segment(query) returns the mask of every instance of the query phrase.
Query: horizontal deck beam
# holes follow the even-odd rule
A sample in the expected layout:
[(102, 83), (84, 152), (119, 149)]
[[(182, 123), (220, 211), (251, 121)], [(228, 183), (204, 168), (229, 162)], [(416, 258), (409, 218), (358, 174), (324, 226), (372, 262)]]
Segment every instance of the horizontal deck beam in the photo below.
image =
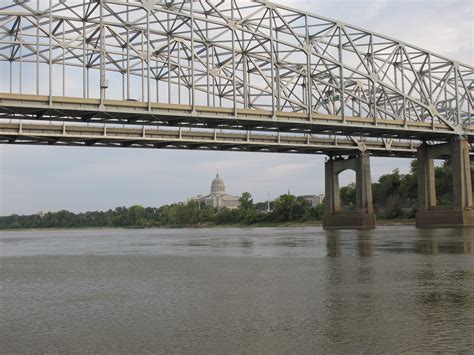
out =
[(432, 123), (382, 119), (372, 119), (357, 117), (346, 117), (313, 113), (310, 117), (307, 113), (277, 112), (273, 115), (271, 111), (196, 106), (194, 111), (190, 105), (148, 103), (117, 100), (104, 100), (101, 105), (100, 100), (71, 97), (56, 97), (0, 93), (0, 119), (24, 119), (42, 121), (105, 123), (127, 125), (148, 125), (155, 126), (215, 128), (224, 129), (281, 132), (291, 132), (332, 135), (349, 135), (370, 137), (446, 141), (457, 135), (466, 135), (470, 141), (474, 143), (474, 126), (466, 126), (461, 130), (453, 128), (443, 123), (431, 124)]
[(83, 146), (139, 148), (235, 151), (311, 154), (323, 154), (332, 156), (358, 154), (362, 148), (373, 156), (404, 157), (415, 157), (418, 144), (408, 141), (393, 140), (388, 147), (384, 140), (371, 139), (357, 142), (350, 138), (330, 137), (332, 138), (309, 135), (281, 135), (277, 133), (252, 133), (228, 132), (217, 130), (199, 130), (170, 128), (162, 129), (146, 127), (121, 127), (106, 125), (85, 125), (52, 123), (48, 124), (29, 123), (18, 121), (11, 122), (0, 122), (0, 144), (15, 144), (69, 146)]

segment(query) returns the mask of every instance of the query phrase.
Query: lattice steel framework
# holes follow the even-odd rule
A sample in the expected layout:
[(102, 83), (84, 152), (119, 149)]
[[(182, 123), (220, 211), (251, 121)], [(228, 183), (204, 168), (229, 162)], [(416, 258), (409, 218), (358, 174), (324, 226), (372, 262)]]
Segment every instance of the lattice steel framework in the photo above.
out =
[[(473, 109), (474, 71), (472, 67), (402, 42), (349, 25), (265, 1), (88, 0), (0, 1), (0, 94), (16, 94), (15, 101), (22, 102), (21, 94), (43, 95), (49, 102), (49, 109), (34, 104), (28, 111), (27, 104), (10, 105), (0, 103), (4, 118), (55, 119), (64, 120), (74, 118), (78, 121), (138, 124), (194, 125), (208, 128), (251, 129), (361, 136), (368, 132), (375, 138), (400, 137), (415, 139), (444, 139), (456, 135), (473, 136)], [(106, 115), (107, 100), (121, 100), (131, 103), (144, 103), (143, 112), (128, 115), (117, 112)], [(86, 100), (97, 99), (98, 109), (90, 111), (82, 110), (92, 101), (76, 102), (70, 111), (55, 108), (55, 97), (74, 97)], [(187, 114), (180, 119), (152, 115), (155, 104), (172, 104), (174, 109), (182, 108)], [(210, 115), (197, 114), (201, 107), (230, 110), (234, 117), (229, 124)], [(239, 122), (240, 113), (251, 115), (263, 111), (270, 114), (270, 123)], [(311, 128), (311, 123), (335, 118), (334, 129)], [(283, 125), (281, 116), (298, 114), (300, 125)], [(350, 130), (355, 120), (362, 129)], [(397, 134), (410, 127), (408, 135)], [(378, 131), (381, 122), (386, 129)]]

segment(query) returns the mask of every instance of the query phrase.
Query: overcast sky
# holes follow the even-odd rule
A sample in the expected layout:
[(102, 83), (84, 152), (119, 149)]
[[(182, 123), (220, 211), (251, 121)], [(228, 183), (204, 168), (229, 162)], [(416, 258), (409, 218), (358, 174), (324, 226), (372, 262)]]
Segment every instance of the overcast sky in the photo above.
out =
[[(0, 145), (0, 215), (35, 213), (42, 210), (51, 211), (66, 209), (73, 211), (101, 210), (136, 204), (147, 206), (156, 206), (185, 200), (190, 196), (208, 193), (211, 181), (218, 170), (226, 184), (227, 192), (238, 195), (248, 190), (257, 201), (266, 200), (268, 192), (272, 199), (290, 190), (294, 195), (324, 193), (324, 156), (274, 154), (122, 149), (54, 147)], [(339, 20), (396, 38), (471, 65), (473, 61), (473, 6), (471, 0), (381, 0), (319, 1), (277, 0), (280, 3)], [(403, 172), (408, 171), (409, 160), (372, 158), (372, 177), (374, 181), (381, 175), (398, 168)], [(345, 173), (342, 177), (343, 183), (354, 180), (353, 174)]]

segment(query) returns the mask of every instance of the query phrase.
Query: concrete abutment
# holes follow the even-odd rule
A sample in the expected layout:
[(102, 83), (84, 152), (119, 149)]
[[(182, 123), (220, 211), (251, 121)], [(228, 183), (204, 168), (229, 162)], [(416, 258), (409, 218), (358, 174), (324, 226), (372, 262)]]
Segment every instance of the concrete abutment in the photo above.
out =
[[(351, 157), (347, 159), (331, 159), (326, 162), (325, 167), (325, 188), (326, 192), (325, 203), (326, 213), (323, 222), (323, 229), (371, 229), (375, 228), (375, 216), (373, 207), (372, 192), (372, 185), (370, 171), (370, 159), (368, 154), (364, 153), (356, 157)], [(341, 210), (339, 179), (339, 173), (349, 169), (355, 171), (356, 175), (356, 202), (355, 211), (345, 211)]]
[[(418, 211), (416, 217), (416, 228), (438, 228), (463, 227), (474, 226), (474, 212), (471, 177), (471, 166), (469, 152), (469, 142), (460, 136), (447, 143), (432, 145), (423, 144), (418, 150), (417, 158), (418, 160), (417, 170), (418, 188)], [(440, 159), (451, 158), (452, 180), (453, 187), (452, 196), (452, 206), (438, 206), (436, 198), (434, 159)]]

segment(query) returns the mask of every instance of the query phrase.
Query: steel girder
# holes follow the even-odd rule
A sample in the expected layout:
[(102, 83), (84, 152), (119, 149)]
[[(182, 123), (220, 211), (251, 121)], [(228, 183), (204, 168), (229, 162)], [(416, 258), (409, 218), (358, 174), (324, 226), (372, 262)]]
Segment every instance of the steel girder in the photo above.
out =
[[(24, 100), (19, 106), (2, 99), (0, 106), (5, 118), (94, 120), (117, 123), (112, 118), (126, 117), (122, 124), (154, 124), (202, 126), (229, 129), (255, 129), (303, 132), (322, 117), (338, 117), (340, 122), (334, 123), (334, 129), (321, 130), (320, 133), (357, 136), (367, 134), (377, 137), (399, 137), (423, 140), (444, 140), (456, 135), (468, 135), (472, 142), (474, 71), (472, 67), (402, 42), (346, 24), (265, 1), (211, 1), (109, 0), (95, 1), (75, 0), (61, 1), (40, 0), (36, 1), (0, 1), (0, 64), (3, 74), (0, 78), (0, 93), (46, 95), (49, 100), (41, 107)], [(154, 103), (180, 105), (186, 113), (174, 120), (150, 119)], [(96, 109), (86, 110), (81, 105), (63, 114), (55, 101), (55, 96), (98, 100)], [(105, 103), (111, 99), (143, 103), (143, 112), (131, 116), (127, 110), (107, 112)], [(234, 113), (233, 125), (212, 118), (216, 115), (198, 116), (199, 106), (229, 110)], [(269, 114), (273, 123), (247, 125), (241, 110)], [(286, 114), (303, 114), (305, 123), (291, 125), (280, 118)], [(381, 122), (394, 121), (387, 129), (380, 129)]]
[(392, 142), (387, 150), (388, 141), (382, 139), (367, 139), (362, 142), (353, 140), (349, 138), (319, 136), (308, 134), (298, 136), (278, 133), (265, 133), (222, 132), (197, 129), (168, 128), (161, 129), (131, 126), (123, 127), (93, 124), (88, 126), (82, 124), (50, 123), (39, 124), (34, 122), (14, 121), (12, 122), (0, 122), (0, 143), (42, 145), (108, 147), (145, 148), (178, 149), (256, 152), (309, 154), (325, 154), (330, 156), (347, 155), (355, 155), (361, 152), (360, 145), (364, 143), (364, 150), (373, 156), (392, 157), (415, 157), (418, 146), (411, 142), (401, 141)]

